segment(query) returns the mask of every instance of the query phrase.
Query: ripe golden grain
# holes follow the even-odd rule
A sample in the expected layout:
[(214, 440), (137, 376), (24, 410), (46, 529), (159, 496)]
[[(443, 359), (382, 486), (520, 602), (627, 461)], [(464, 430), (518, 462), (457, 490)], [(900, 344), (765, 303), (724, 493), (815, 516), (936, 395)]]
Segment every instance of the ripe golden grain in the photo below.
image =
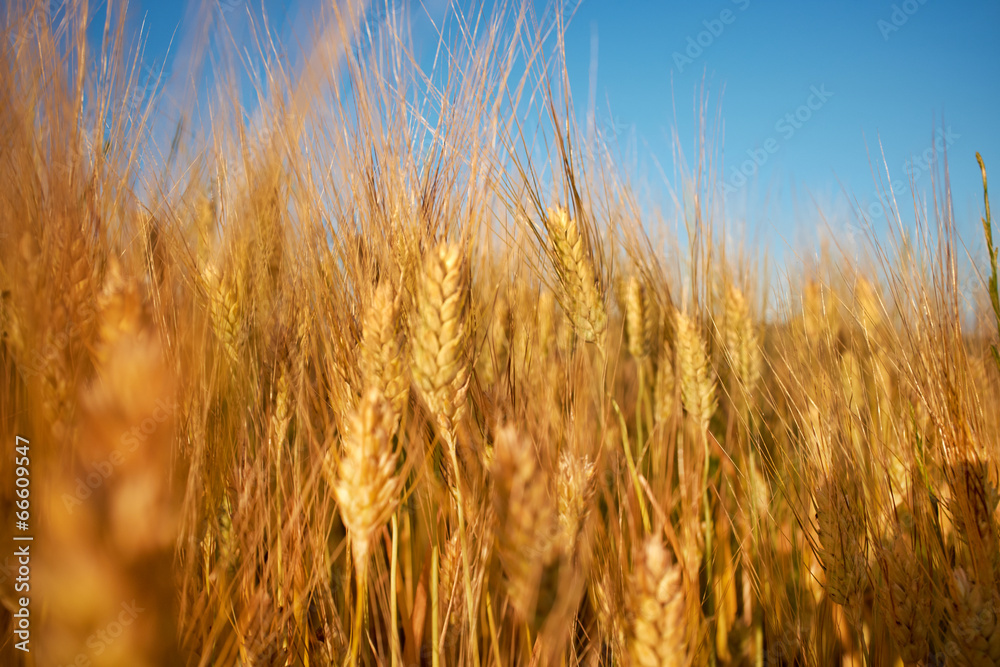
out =
[(373, 298), (366, 311), (362, 330), (360, 368), (364, 382), (374, 387), (384, 396), (393, 415), (393, 421), (398, 422), (407, 401), (409, 390), (407, 359), (404, 348), (401, 296), (387, 279), (376, 288)]
[(725, 344), (729, 359), (745, 400), (749, 399), (755, 395), (761, 372), (762, 363), (759, 345), (759, 338), (746, 301), (741, 291), (735, 285), (729, 284), (724, 302), (725, 314)]
[(681, 571), (659, 538), (651, 537), (646, 540), (636, 558), (630, 593), (630, 614), (631, 618), (629, 641), (630, 653), (635, 663), (644, 667), (663, 667), (687, 665), (687, 654), (685, 643), (685, 604)]
[(464, 412), (464, 404), (469, 378), (467, 314), (469, 307), (469, 290), (466, 264), (460, 246), (453, 243), (442, 243), (426, 255), (421, 276), (418, 280), (411, 348), (411, 364), (413, 380), (449, 447), (454, 447), (453, 440), (457, 423)]
[(508, 580), (508, 595), (512, 603), (524, 619), (534, 622), (543, 571), (555, 561), (559, 548), (556, 532), (558, 517), (554, 509), (548, 483), (539, 467), (532, 443), (511, 424), (496, 429), (493, 467), (494, 487), (493, 507), (497, 520), (497, 551)]
[(817, 489), (815, 497), (821, 560), (826, 576), (825, 588), (831, 600), (849, 609), (853, 615), (859, 612), (868, 578), (866, 559), (864, 555), (865, 525), (857, 487), (850, 474), (839, 478), (827, 478)]
[[(968, 268), (947, 215), (893, 249), (870, 245), (877, 268), (826, 251), (791, 290), (752, 273), (732, 284), (730, 243), (720, 244), (714, 195), (696, 176), (680, 183), (686, 240), (661, 226), (622, 171), (573, 128), (574, 111), (514, 72), (523, 50), (563, 63), (561, 23), (529, 35), (502, 19), (475, 22), (449, 46), (448, 86), (416, 69), (404, 30), (368, 34), (364, 8), (349, 0), (318, 34), (331, 47), (304, 54), (305, 70), (265, 66), (259, 128), (246, 126), (235, 89), (209, 91), (196, 133), (179, 126), (162, 172), (150, 125), (115, 108), (120, 73), (143, 68), (117, 45), (89, 48), (85, 3), (67, 3), (64, 26), (38, 19), (38, 3), (15, 3), (0, 27), (0, 237), (0, 289), (0, 421), (6, 434), (32, 437), (32, 518), (39, 517), (37, 663), (69, 664), (132, 595), (145, 612), (93, 661), (108, 664), (552, 664), (827, 664), (838, 658), (880, 664), (996, 664), (1000, 528), (997, 523), (1000, 414), (995, 355), (996, 283), (991, 252), (986, 300), (967, 300), (955, 278)], [(547, 162), (509, 148), (534, 142), (517, 127), (537, 128), (557, 159)], [(530, 233), (512, 221), (554, 197), (563, 198)], [(515, 99), (493, 81), (529, 84), (531, 98)], [(27, 665), (9, 641), (0, 646), (0, 664)], [(753, 293), (776, 295), (767, 319), (755, 312)], [(659, 312), (679, 291), (696, 310)], [(8, 611), (17, 605), (11, 576), (0, 592)], [(8, 484), (0, 500), (9, 509), (20, 500)], [(350, 103), (337, 96), (347, 72)], [(992, 246), (984, 175), (985, 230)], [(449, 489), (435, 483), (442, 466)]]
[(644, 286), (636, 276), (631, 276), (626, 280), (625, 295), (625, 320), (629, 352), (634, 359), (644, 360), (649, 357), (652, 340), (650, 336), (651, 332), (647, 323), (651, 318), (650, 310)]
[(595, 466), (587, 457), (580, 457), (565, 451), (560, 455), (557, 482), (558, 516), (561, 549), (569, 556), (576, 552), (578, 540), (590, 510), (590, 506), (596, 491), (594, 478)]
[(598, 342), (603, 335), (607, 324), (607, 312), (597, 279), (592, 257), (577, 222), (565, 207), (559, 206), (548, 209), (544, 222), (549, 238), (553, 262), (560, 284), (560, 302), (578, 335), (587, 342)]
[(676, 347), (675, 358), (680, 374), (681, 394), (684, 408), (698, 426), (700, 432), (705, 432), (717, 406), (715, 381), (709, 361), (704, 340), (696, 324), (685, 314), (679, 311), (676, 315)]
[(997, 611), (1000, 607), (1000, 595), (995, 588), (978, 582), (963, 568), (956, 568), (949, 583), (951, 617), (949, 621), (947, 637), (949, 641), (949, 647), (957, 650), (957, 663), (973, 666), (1000, 664), (1000, 627), (998, 627)]
[(390, 406), (381, 392), (373, 387), (368, 390), (351, 416), (342, 446), (343, 453), (337, 466), (335, 478), (329, 479), (345, 525), (352, 541), (355, 560), (359, 568), (363, 567), (376, 529), (387, 520), (398, 500), (399, 490), (396, 476), (397, 454), (393, 449), (390, 439), (394, 431), (393, 414)]

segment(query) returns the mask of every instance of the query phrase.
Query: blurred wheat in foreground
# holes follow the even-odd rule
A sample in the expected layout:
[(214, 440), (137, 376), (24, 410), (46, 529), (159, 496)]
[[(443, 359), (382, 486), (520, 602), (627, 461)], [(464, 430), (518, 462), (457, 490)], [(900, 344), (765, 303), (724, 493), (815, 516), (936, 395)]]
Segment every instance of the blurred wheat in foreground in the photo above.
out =
[[(885, 247), (873, 242), (854, 260), (826, 247), (820, 262), (764, 274), (756, 250), (722, 241), (729, 226), (706, 165), (681, 166), (677, 220), (654, 216), (600, 137), (577, 133), (559, 40), (527, 13), (504, 5), (477, 21), (453, 13), (442, 31), (450, 43), (430, 70), (411, 57), (402, 14), (337, 3), (320, 10), (314, 44), (293, 68), (269, 46), (255, 54), (253, 112), (245, 110), (236, 49), (212, 42), (210, 94), (165, 80), (144, 86), (118, 3), (111, 3), (102, 44), (86, 42), (93, 8), (69, 1), (54, 24), (44, 5), (20, 1), (5, 9), (0, 53), (0, 432), (11, 453), (18, 434), (31, 440), (32, 652), (18, 651), (11, 640), (20, 593), (9, 564), (0, 580), (3, 665), (833, 665), (1000, 665), (1000, 469), (1000, 301), (985, 168), (981, 157), (986, 253), (974, 291), (961, 286), (956, 222), (947, 207), (910, 229), (893, 216)], [(15, 512), (14, 455), (2, 455), (0, 496), (8, 518)]]

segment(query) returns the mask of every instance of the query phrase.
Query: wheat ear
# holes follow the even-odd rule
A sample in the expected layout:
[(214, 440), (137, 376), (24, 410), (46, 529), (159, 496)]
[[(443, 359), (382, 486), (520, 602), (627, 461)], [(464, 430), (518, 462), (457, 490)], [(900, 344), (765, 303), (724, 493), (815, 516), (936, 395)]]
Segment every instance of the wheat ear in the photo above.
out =
[(845, 607), (853, 614), (859, 613), (863, 602), (862, 598), (867, 580), (867, 566), (863, 553), (865, 526), (856, 480), (849, 473), (845, 479), (839, 480), (832, 476), (825, 479), (816, 491), (815, 497), (820, 549), (819, 557), (826, 575), (825, 587), (828, 595), (832, 601)]
[(453, 447), (455, 428), (464, 411), (464, 401), (469, 379), (467, 344), (467, 318), (469, 307), (469, 295), (467, 269), (460, 247), (456, 244), (443, 243), (427, 255), (417, 288), (416, 303), (416, 316), (412, 338), (411, 359), (413, 380), (449, 447)]
[(467, 267), (460, 245), (445, 242), (439, 245), (427, 255), (417, 287), (415, 323), (411, 350), (411, 363), (413, 380), (441, 433), (452, 468), (452, 491), (455, 496), (463, 564), (463, 576), (473, 659), (478, 664), (478, 644), (476, 638), (477, 616), (472, 593), (469, 550), (467, 545), (465, 511), (457, 452), (456, 427), (463, 413), (469, 378), (468, 327), (467, 323), (470, 299)]
[(549, 238), (551, 255), (561, 288), (560, 301), (579, 336), (588, 342), (600, 342), (607, 326), (607, 315), (593, 263), (577, 221), (571, 217), (565, 207), (559, 206), (548, 209), (544, 222)]
[(901, 535), (896, 535), (888, 549), (884, 551), (881, 558), (885, 580), (877, 589), (878, 603), (889, 623), (889, 630), (904, 663), (911, 665), (918, 664), (927, 657), (932, 626), (932, 602), (931, 598), (932, 584), (918, 560), (912, 544)]
[(962, 568), (956, 568), (952, 574), (950, 587), (951, 617), (948, 629), (949, 646), (957, 650), (960, 660), (958, 664), (979, 665), (1000, 665), (1000, 629), (997, 622), (997, 611), (1000, 607), (1000, 595), (995, 588), (978, 582)]
[(409, 390), (407, 362), (403, 346), (402, 328), (400, 324), (401, 308), (401, 295), (389, 280), (383, 280), (376, 289), (363, 321), (360, 360), (360, 369), (365, 382), (377, 388), (384, 396), (392, 413), (394, 422), (398, 422), (407, 401)]
[(676, 317), (676, 352), (675, 359), (680, 371), (681, 394), (684, 407), (698, 426), (700, 433), (707, 431), (710, 420), (716, 409), (716, 388), (707, 353), (705, 343), (696, 324), (685, 314), (678, 311)]
[(724, 303), (725, 315), (725, 344), (732, 368), (747, 405), (753, 396), (760, 378), (762, 362), (757, 331), (750, 314), (748, 305), (742, 292), (734, 285), (729, 285)]
[(656, 537), (649, 537), (641, 547), (632, 577), (629, 648), (635, 664), (645, 667), (671, 667), (685, 665), (687, 660), (685, 642), (684, 599), (681, 568), (676, 565), (660, 539)]
[(542, 570), (551, 564), (557, 554), (557, 544), (555, 540), (556, 517), (545, 478), (540, 469), (531, 441), (518, 432), (515, 427), (509, 425), (498, 428), (496, 433), (493, 469), (494, 485), (494, 509), (498, 520), (497, 543), (499, 556), (508, 580), (508, 596), (521, 617), (530, 623), (534, 623)]
[(349, 417), (348, 429), (343, 440), (343, 453), (332, 482), (334, 495), (339, 505), (343, 521), (351, 540), (358, 591), (354, 630), (351, 641), (351, 655), (356, 664), (366, 606), (367, 588), (367, 563), (372, 539), (378, 527), (388, 519), (398, 498), (397, 457), (390, 440), (395, 427), (390, 406), (377, 388), (370, 388)]
[(629, 354), (638, 361), (644, 361), (648, 359), (651, 351), (652, 341), (652, 312), (645, 288), (641, 281), (634, 275), (627, 279), (625, 287), (625, 325)]

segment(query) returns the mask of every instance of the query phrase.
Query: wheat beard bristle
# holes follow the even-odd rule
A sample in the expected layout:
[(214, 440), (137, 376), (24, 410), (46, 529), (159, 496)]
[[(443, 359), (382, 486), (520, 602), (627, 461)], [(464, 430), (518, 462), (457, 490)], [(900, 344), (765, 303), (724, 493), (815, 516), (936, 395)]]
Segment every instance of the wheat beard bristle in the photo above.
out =
[(676, 565), (661, 540), (656, 537), (649, 537), (645, 542), (638, 556), (632, 578), (630, 652), (635, 663), (644, 667), (672, 667), (686, 664), (684, 602), (681, 568)]
[(555, 313), (555, 301), (551, 292), (543, 291), (539, 296), (537, 306), (537, 340), (541, 358), (546, 360), (553, 350), (556, 326)]

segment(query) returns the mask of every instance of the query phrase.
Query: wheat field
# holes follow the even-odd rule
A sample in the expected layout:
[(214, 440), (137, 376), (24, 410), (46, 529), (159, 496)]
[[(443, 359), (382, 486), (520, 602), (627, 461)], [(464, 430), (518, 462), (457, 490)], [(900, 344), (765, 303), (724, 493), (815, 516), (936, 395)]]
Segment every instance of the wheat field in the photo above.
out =
[[(86, 37), (94, 8), (75, 0), (59, 21), (46, 20), (43, 3), (17, 1), (4, 10), (0, 59), (0, 437), (0, 500), (4, 514), (0, 663), (7, 665), (554, 665), (1000, 665), (1000, 493), (1000, 305), (984, 161), (982, 231), (989, 249), (971, 305), (957, 278), (964, 256), (943, 175), (913, 228), (896, 215), (865, 221), (874, 230), (859, 258), (825, 244), (817, 259), (772, 269), (752, 244), (735, 242), (720, 199), (707, 122), (694, 157), (678, 156), (677, 215), (657, 207), (620, 166), (610, 145), (578, 128), (564, 63), (563, 21), (510, 4), (456, 18), (433, 70), (419, 67), (402, 26), (389, 15), (374, 32), (363, 5), (330, 2), (316, 22), (315, 45), (295, 65), (262, 34), (249, 89), (235, 48), (206, 49), (200, 56), (215, 76), (174, 101), (143, 85), (118, 3), (111, 3), (100, 44)], [(31, 532), (28, 575), (15, 556)]]

